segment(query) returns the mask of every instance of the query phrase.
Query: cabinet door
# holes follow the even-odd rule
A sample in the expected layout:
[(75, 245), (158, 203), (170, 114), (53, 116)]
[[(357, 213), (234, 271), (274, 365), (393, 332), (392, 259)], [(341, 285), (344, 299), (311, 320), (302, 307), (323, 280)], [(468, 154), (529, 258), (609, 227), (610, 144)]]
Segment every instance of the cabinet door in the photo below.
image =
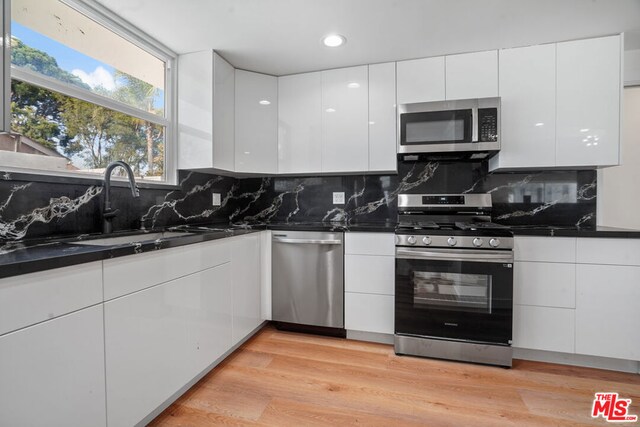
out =
[(234, 149), (235, 139), (234, 133), (235, 127), (234, 123), (235, 105), (235, 70), (232, 66), (216, 53), (213, 54), (213, 60), (213, 168), (225, 170), (233, 171), (235, 166), (234, 158), (235, 148)]
[(578, 264), (576, 276), (577, 283), (576, 304), (576, 352), (580, 354), (608, 357), (630, 360), (640, 360), (640, 340), (636, 334), (640, 329), (640, 313), (637, 308), (640, 300), (640, 267)]
[(396, 131), (396, 66), (394, 62), (388, 63), (369, 65), (369, 171), (388, 171), (395, 172), (397, 168), (396, 152), (397, 154)]
[(235, 79), (235, 172), (260, 173), (273, 174), (277, 173), (277, 98), (278, 86), (276, 77), (242, 70), (236, 70)]
[(475, 98), (494, 97), (498, 97), (498, 55), (496, 50), (488, 51), (446, 56), (445, 62), (446, 76), (446, 99), (449, 100)]
[(415, 60), (401, 61), (397, 62), (397, 103), (400, 104), (420, 102), (439, 101), (445, 100), (445, 57), (433, 57)]
[(353, 292), (373, 294), (395, 295), (395, 257), (387, 256), (353, 255), (345, 254), (345, 292)]
[(368, 170), (368, 66), (355, 67), (322, 71), (322, 172), (359, 172)]
[(314, 173), (321, 172), (321, 125), (322, 121), (321, 112), (322, 101), (321, 88), (321, 72), (278, 77), (278, 169), (279, 173)]
[(251, 235), (235, 238), (232, 243), (232, 269), (233, 329), (233, 341), (234, 345), (244, 338), (262, 323), (261, 308), (261, 252), (260, 235), (256, 233)]
[(105, 341), (108, 417), (110, 426), (129, 426), (137, 424), (231, 348), (232, 328), (231, 264), (228, 263), (196, 273), (105, 303)]
[(180, 55), (178, 59), (180, 72), (178, 74), (178, 108), (179, 112), (178, 119), (179, 124), (178, 163), (180, 169), (188, 169), (211, 168), (213, 163), (213, 52), (209, 50)]
[(621, 36), (612, 36), (601, 38), (557, 43), (557, 129), (556, 162), (558, 166), (602, 166), (619, 164), (620, 99), (621, 95)]
[(345, 292), (345, 329), (349, 330), (380, 333), (390, 334), (394, 334), (394, 297), (389, 295), (380, 295), (368, 294)]
[(556, 68), (556, 44), (549, 44), (536, 46), (501, 50), (499, 54), (499, 88), (501, 100), (501, 151), (489, 161), (491, 168), (548, 167), (555, 166), (556, 96), (555, 78)]
[(0, 337), (0, 424), (13, 427), (26, 426), (106, 426), (103, 317), (103, 306), (98, 305), (23, 329)]
[(575, 310), (562, 308), (531, 306), (514, 304), (513, 321), (513, 346), (521, 348), (571, 353), (575, 351), (574, 341), (575, 333)]

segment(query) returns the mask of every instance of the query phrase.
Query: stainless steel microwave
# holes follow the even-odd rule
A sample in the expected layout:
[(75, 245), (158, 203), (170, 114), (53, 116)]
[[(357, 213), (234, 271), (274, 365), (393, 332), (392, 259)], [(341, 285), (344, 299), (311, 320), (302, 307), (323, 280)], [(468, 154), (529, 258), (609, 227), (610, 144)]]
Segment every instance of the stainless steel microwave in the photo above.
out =
[(398, 109), (398, 153), (405, 154), (446, 153), (452, 155), (471, 153), (471, 158), (486, 158), (500, 149), (500, 97), (462, 100), (401, 104)]

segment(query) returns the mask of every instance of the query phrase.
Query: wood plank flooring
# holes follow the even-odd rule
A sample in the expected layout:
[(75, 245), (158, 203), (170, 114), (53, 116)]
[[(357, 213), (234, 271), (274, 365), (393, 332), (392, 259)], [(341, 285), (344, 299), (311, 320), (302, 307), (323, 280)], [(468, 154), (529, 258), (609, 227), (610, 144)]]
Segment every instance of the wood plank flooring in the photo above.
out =
[(508, 369), (395, 355), (392, 346), (279, 331), (268, 325), (217, 367), (150, 424), (156, 427), (231, 425), (283, 426), (342, 426), (353, 425), (376, 426), (542, 426), (607, 425), (603, 418), (591, 419), (590, 413), (594, 392), (615, 391), (623, 397), (633, 399), (630, 413), (640, 415), (640, 375), (543, 363), (515, 360), (513, 369)]

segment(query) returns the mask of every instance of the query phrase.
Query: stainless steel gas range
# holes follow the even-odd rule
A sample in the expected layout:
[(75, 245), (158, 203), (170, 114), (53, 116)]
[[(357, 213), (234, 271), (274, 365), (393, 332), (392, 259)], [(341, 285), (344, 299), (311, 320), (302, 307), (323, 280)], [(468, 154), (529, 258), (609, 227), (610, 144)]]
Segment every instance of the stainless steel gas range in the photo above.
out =
[(398, 196), (399, 222), (396, 232), (395, 314), (395, 353), (496, 365), (510, 367), (512, 363), (513, 253), (513, 236), (507, 228), (490, 222), (491, 194), (469, 194), (441, 195), (413, 194)]

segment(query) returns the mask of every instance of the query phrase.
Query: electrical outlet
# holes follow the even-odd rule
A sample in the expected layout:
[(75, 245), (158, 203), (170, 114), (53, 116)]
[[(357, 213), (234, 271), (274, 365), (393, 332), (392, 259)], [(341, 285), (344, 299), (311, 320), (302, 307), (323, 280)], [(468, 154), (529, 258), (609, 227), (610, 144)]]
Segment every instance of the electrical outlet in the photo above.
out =
[(219, 193), (212, 193), (212, 205), (215, 206), (220, 206), (221, 204), (221, 194)]
[(333, 204), (345, 204), (345, 193), (343, 192), (333, 192)]

